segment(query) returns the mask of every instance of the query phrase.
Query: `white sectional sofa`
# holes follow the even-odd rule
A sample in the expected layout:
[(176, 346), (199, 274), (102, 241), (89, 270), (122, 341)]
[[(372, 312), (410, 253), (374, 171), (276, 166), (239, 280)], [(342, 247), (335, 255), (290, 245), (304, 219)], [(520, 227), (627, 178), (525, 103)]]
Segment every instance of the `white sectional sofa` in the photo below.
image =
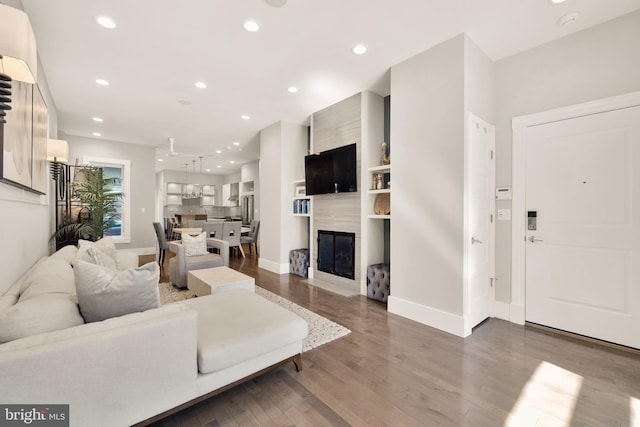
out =
[[(240, 290), (198, 298), (85, 324), (76, 303), (72, 261), (76, 255), (75, 250), (68, 247), (39, 261), (0, 297), (0, 328), (11, 329), (12, 317), (20, 320), (26, 327), (10, 336), (5, 334), (0, 350), (0, 401), (4, 404), (69, 404), (71, 426), (124, 426), (150, 422), (182, 407), (224, 390), (273, 366), (292, 360), (299, 369), (302, 341), (309, 331), (306, 322), (292, 313), (251, 292)], [(119, 255), (117, 264), (120, 269), (130, 266), (135, 260)], [(27, 313), (33, 309), (40, 312)]]

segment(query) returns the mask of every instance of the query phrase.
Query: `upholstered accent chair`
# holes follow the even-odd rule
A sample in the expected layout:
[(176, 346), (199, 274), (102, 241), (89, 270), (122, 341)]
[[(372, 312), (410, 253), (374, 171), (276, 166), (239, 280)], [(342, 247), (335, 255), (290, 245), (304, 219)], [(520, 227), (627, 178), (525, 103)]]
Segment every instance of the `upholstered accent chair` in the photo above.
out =
[(170, 249), (177, 255), (170, 259), (170, 280), (173, 285), (182, 289), (187, 287), (187, 275), (188, 271), (200, 269), (217, 267), (229, 265), (229, 246), (228, 242), (218, 239), (207, 239), (207, 247), (211, 247), (218, 251), (218, 253), (207, 253), (203, 255), (187, 256), (186, 246), (179, 242), (173, 242), (169, 243)]

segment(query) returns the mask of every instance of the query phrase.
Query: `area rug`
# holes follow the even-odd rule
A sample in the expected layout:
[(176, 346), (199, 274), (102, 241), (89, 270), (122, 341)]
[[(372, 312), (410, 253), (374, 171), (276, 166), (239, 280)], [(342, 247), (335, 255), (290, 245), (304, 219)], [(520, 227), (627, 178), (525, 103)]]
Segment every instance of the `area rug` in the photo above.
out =
[[(309, 327), (309, 335), (303, 342), (303, 352), (307, 351), (345, 336), (351, 332), (349, 329), (292, 302), (260, 287), (256, 286), (254, 292), (270, 301), (279, 305), (296, 314), (307, 322)], [(159, 285), (161, 303), (165, 304), (180, 301), (186, 299), (195, 297), (194, 291), (188, 290), (180, 290), (171, 285), (171, 283), (166, 282)]]

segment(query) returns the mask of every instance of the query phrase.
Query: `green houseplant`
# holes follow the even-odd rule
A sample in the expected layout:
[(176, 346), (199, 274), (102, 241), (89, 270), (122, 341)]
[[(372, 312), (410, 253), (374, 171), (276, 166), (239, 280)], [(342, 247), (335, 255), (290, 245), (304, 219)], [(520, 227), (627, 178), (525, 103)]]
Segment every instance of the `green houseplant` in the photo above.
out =
[(52, 237), (58, 240), (72, 242), (82, 239), (96, 241), (104, 236), (105, 231), (113, 227), (120, 218), (119, 209), (123, 194), (112, 189), (119, 183), (119, 178), (105, 177), (101, 168), (87, 167), (80, 167), (76, 172), (76, 176), (72, 185), (73, 197), (78, 203), (80, 207), (77, 213), (68, 219), (68, 223), (60, 224)]

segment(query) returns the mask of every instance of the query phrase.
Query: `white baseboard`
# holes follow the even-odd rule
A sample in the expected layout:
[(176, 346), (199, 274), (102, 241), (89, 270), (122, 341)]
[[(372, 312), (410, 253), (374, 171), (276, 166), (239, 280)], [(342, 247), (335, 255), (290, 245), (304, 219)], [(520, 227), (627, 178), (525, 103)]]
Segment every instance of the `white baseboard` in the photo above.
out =
[(519, 324), (520, 325), (524, 325), (525, 321), (525, 306), (511, 303), (510, 306), (510, 318), (509, 320), (513, 323)]
[(427, 306), (395, 297), (389, 295), (388, 302), (388, 311), (401, 316), (461, 337), (465, 337), (464, 317)]
[(492, 315), (497, 318), (511, 322), (517, 324), (523, 325), (525, 321), (525, 315), (524, 306), (519, 305), (511, 303), (507, 303), (498, 301), (494, 301), (493, 306), (493, 311)]
[(258, 260), (258, 265), (259, 267), (277, 274), (285, 274), (289, 273), (289, 263), (279, 263), (265, 259), (261, 257)]
[(492, 309), (492, 316), (499, 319), (510, 321), (510, 305), (511, 304), (499, 301), (494, 301)]

